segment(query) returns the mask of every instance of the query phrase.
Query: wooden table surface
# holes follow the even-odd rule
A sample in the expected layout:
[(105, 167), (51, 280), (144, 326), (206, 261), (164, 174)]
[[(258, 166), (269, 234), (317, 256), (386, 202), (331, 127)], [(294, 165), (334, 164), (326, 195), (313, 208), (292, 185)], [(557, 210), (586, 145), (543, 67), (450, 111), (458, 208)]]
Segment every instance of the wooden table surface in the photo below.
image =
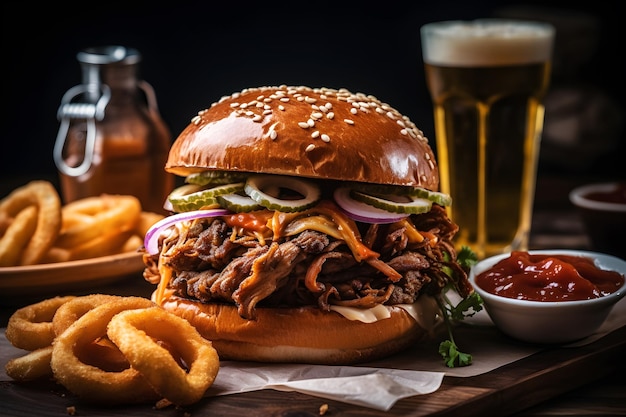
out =
[[(320, 415), (320, 406), (328, 404), (327, 416), (415, 416), (430, 415), (449, 416), (508, 415), (528, 417), (535, 416), (601, 416), (626, 415), (626, 326), (593, 343), (576, 349), (549, 349), (485, 374), (466, 378), (445, 377), (442, 386), (434, 393), (400, 400), (387, 412), (322, 399), (302, 394), (266, 390), (207, 399), (198, 406), (184, 411), (175, 409), (155, 410), (150, 407), (136, 407), (120, 410), (104, 410), (87, 407), (80, 407), (80, 415), (98, 416), (103, 415), (148, 416), (212, 416), (229, 415), (299, 417)], [(577, 215), (563, 198), (575, 184), (565, 179), (546, 178), (538, 182), (531, 248), (560, 248), (589, 249), (587, 240)], [(33, 415), (33, 410), (45, 416), (67, 415), (65, 407), (70, 399), (58, 394), (49, 384), (35, 386), (3, 381), (0, 385), (0, 415), (21, 416)], [(137, 288), (121, 288), (113, 284), (96, 290), (124, 295), (146, 295), (153, 288), (146, 283)], [(9, 316), (21, 305), (31, 301), (18, 299), (0, 304), (0, 327), (5, 327)], [(34, 406), (37, 397), (44, 401), (46, 405)]]

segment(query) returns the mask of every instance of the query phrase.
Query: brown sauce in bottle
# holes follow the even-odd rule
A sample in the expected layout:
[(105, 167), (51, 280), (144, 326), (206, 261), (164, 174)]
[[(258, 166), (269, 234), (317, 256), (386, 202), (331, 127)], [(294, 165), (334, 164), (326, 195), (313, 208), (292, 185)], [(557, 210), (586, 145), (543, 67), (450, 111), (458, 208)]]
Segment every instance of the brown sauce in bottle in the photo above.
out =
[[(74, 111), (71, 104), (61, 108), (68, 109), (68, 126), (62, 153), (62, 162), (56, 161), (59, 167), (61, 187), (65, 203), (86, 197), (104, 194), (121, 194), (134, 195), (141, 201), (143, 210), (164, 213), (163, 205), (168, 194), (174, 186), (174, 176), (165, 172), (164, 168), (171, 143), (170, 132), (158, 113), (153, 92), (147, 84), (137, 79), (137, 65), (140, 58), (137, 51), (120, 47), (91, 48), (78, 54), (83, 68), (83, 82), (85, 86), (81, 99), (90, 105), (104, 109), (101, 119), (82, 114), (80, 106)], [(86, 171), (76, 170), (85, 162)], [(92, 140), (93, 149), (88, 145)], [(100, 100), (108, 93), (105, 100)]]

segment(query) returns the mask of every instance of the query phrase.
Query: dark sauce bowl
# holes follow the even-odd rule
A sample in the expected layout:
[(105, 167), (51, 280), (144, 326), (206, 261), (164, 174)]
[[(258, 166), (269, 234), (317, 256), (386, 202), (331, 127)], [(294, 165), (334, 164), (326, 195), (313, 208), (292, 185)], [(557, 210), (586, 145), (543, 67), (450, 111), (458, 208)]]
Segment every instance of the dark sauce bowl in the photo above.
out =
[(570, 200), (578, 209), (590, 242), (590, 250), (610, 254), (626, 260), (626, 182), (612, 182), (610, 183), (590, 184), (573, 189), (568, 196)]
[[(510, 257), (509, 253), (484, 259), (472, 267), (469, 278), (475, 290), (483, 298), (485, 310), (497, 328), (503, 333), (520, 341), (536, 344), (560, 344), (573, 342), (590, 336), (600, 328), (613, 308), (626, 294), (626, 280), (623, 280), (621, 286), (615, 291), (597, 298), (571, 301), (536, 301), (512, 298), (494, 294), (480, 287), (476, 281), (476, 277), (485, 271), (492, 270), (497, 263)], [(553, 249), (528, 251), (531, 255), (561, 255), (586, 257), (592, 259), (595, 266), (602, 270), (615, 271), (626, 277), (626, 261), (610, 255), (587, 251)]]

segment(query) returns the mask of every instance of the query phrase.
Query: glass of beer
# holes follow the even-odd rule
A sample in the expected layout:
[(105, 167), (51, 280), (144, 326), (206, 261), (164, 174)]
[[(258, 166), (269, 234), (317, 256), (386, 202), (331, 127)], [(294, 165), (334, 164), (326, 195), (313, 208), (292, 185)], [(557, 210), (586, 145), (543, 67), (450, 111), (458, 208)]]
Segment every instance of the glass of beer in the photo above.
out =
[(421, 27), (422, 50), (427, 84), (433, 102), (437, 153), (440, 172), (441, 190), (452, 196), (452, 205), (449, 209), (450, 218), (460, 226), (455, 241), (456, 247), (469, 246), (480, 258), (513, 250), (527, 250), (530, 230), (539, 150), (544, 118), (543, 100), (549, 85), (555, 29), (550, 24), (517, 20), (481, 19), (473, 21), (454, 21), (429, 23)]

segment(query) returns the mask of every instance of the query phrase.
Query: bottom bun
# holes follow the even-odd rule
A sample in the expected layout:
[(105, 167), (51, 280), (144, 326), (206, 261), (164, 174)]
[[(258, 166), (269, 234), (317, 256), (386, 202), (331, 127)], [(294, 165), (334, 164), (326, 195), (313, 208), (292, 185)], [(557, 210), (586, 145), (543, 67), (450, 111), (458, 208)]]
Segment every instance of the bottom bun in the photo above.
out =
[(201, 302), (182, 298), (169, 294), (158, 302), (163, 308), (189, 321), (203, 337), (211, 341), (222, 360), (233, 360), (267, 362), (302, 363), (334, 365), (350, 364), (383, 358), (405, 349), (429, 334), (405, 309), (398, 307), (390, 307), (390, 317), (370, 323), (347, 319), (342, 315), (333, 311), (325, 312), (313, 307), (291, 308), (256, 308), (257, 320), (247, 320), (240, 317), (234, 305)]

